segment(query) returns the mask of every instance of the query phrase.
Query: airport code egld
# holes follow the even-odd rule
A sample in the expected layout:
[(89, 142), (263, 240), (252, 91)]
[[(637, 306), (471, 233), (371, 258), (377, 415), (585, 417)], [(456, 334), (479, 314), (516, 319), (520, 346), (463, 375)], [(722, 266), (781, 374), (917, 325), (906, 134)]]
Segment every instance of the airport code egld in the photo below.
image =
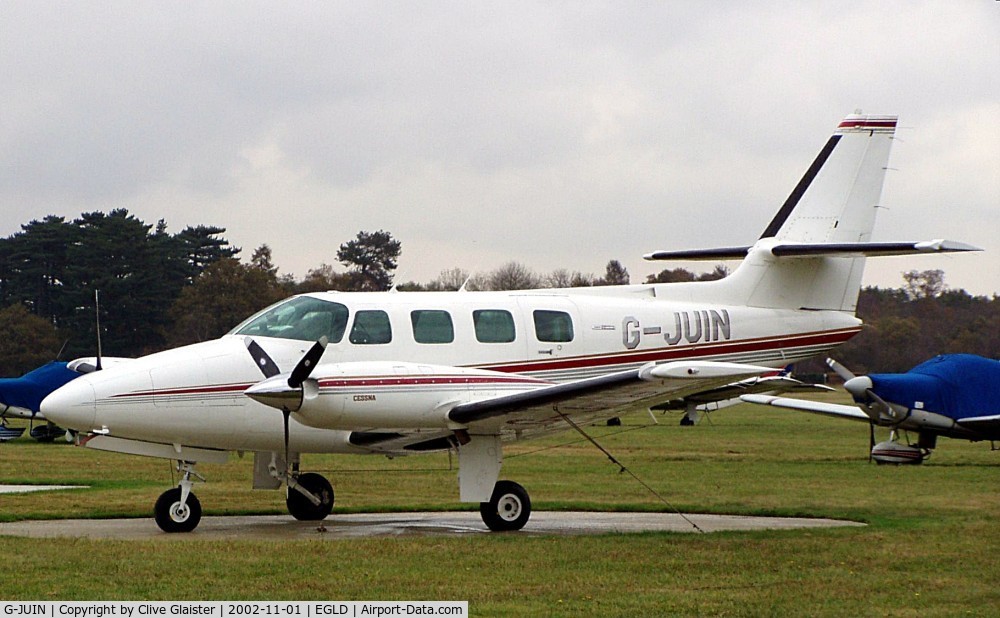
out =
[(160, 616), (167, 618), (186, 616), (212, 616), (223, 618), (241, 616), (315, 618), (334, 616), (341, 617), (443, 616), (465, 618), (468, 614), (468, 601), (393, 601), (389, 602), (365, 601), (285, 602), (101, 602), (0, 602), (3, 616), (26, 616), (50, 618), (134, 618), (149, 616)]

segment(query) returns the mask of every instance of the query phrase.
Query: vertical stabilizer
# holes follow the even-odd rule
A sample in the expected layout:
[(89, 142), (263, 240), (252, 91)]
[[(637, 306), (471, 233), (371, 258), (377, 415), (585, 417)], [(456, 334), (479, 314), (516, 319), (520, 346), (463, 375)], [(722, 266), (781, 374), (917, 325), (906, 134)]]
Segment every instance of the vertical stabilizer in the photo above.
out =
[(866, 116), (855, 113), (841, 122), (742, 263), (730, 278), (731, 291), (743, 290), (748, 305), (763, 307), (822, 309), (854, 312), (856, 306), (865, 261), (865, 257), (829, 257), (781, 259), (771, 254), (770, 247), (777, 243), (853, 243), (870, 241), (897, 119), (890, 116)]
[(896, 123), (896, 117), (851, 115), (843, 120), (760, 238), (772, 237), (784, 241), (807, 242), (866, 242), (870, 240)]

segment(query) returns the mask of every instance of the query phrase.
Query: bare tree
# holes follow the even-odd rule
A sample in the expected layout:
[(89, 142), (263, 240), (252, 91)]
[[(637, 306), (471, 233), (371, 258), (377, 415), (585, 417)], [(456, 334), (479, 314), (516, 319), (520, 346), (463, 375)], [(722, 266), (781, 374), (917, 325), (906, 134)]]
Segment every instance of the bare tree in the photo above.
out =
[(455, 291), (461, 289), (470, 278), (469, 271), (457, 267), (447, 270), (442, 270), (438, 278), (429, 284), (427, 289), (437, 291)]
[(944, 272), (939, 269), (933, 269), (931, 270), (919, 271), (913, 270), (903, 273), (904, 282), (904, 289), (907, 295), (911, 299), (928, 298), (938, 298), (947, 288), (944, 282)]
[(541, 278), (525, 265), (515, 261), (511, 261), (488, 274), (486, 278), (486, 289), (493, 290), (517, 290), (543, 287)]

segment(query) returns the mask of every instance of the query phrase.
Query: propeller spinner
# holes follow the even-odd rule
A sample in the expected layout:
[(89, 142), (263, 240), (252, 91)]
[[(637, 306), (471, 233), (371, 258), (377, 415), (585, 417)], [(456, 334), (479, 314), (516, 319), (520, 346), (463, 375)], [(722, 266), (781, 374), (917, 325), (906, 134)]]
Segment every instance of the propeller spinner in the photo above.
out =
[(266, 379), (252, 386), (245, 391), (246, 395), (259, 402), (288, 413), (297, 411), (301, 407), (306, 388), (306, 381), (324, 353), (328, 340), (325, 335), (311, 347), (299, 361), (290, 374), (279, 374), (277, 366), (256, 342), (248, 340), (247, 347)]

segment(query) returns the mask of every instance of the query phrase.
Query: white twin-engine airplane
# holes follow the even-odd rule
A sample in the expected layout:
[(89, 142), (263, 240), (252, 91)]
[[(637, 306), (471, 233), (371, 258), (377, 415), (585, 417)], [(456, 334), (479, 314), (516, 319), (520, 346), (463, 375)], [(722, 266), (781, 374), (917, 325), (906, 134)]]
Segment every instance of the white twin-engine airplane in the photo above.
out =
[(321, 520), (331, 512), (335, 495), (329, 481), (316, 473), (300, 473), (301, 453), (407, 454), (454, 449), (458, 452), (460, 500), (479, 503), (484, 522), (491, 530), (520, 530), (531, 511), (529, 494), (517, 483), (499, 479), (504, 441), (532, 437), (614, 417), (638, 406), (697, 406), (751, 392), (778, 393), (792, 380), (765, 377), (791, 362), (824, 353), (858, 333), (862, 324), (854, 315), (866, 256), (976, 250), (971, 246), (947, 241), (870, 243), (896, 117), (850, 115), (839, 126), (754, 246), (656, 253), (645, 256), (653, 260), (744, 258), (734, 273), (719, 281), (511, 292), (318, 293), (295, 296), (255, 314), (222, 338), (153, 354), (82, 376), (49, 395), (40, 406), (47, 419), (80, 432), (79, 444), (98, 449), (176, 460), (183, 479), (155, 502), (155, 521), (168, 533), (195, 529), (202, 509), (192, 490), (196, 462), (226, 462), (229, 451), (254, 451), (254, 487), (276, 489), (286, 484), (287, 508), (299, 520)]

